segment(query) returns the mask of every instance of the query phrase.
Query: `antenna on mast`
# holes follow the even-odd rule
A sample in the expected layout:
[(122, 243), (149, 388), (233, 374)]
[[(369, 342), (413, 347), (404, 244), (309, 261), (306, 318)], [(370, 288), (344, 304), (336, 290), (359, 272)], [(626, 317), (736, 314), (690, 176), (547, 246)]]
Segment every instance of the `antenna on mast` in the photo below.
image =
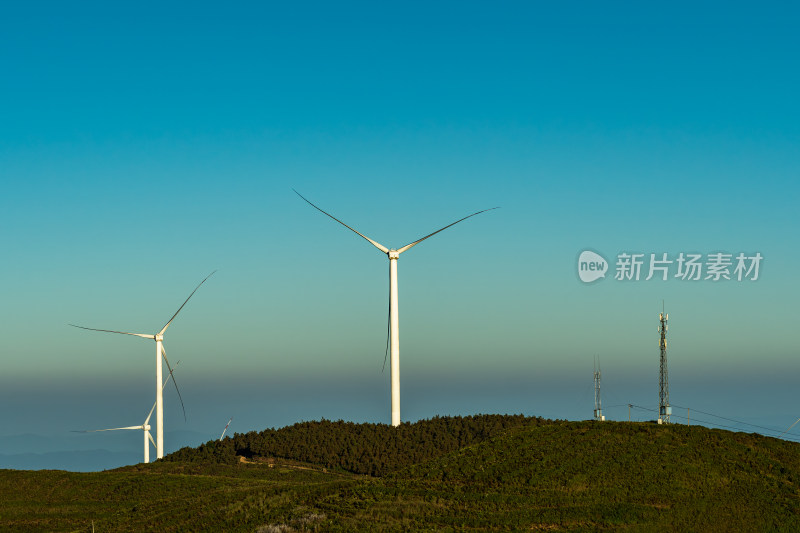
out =
[(667, 366), (667, 345), (666, 338), (668, 315), (664, 311), (664, 302), (662, 299), (662, 312), (659, 316), (659, 320), (660, 324), (658, 328), (660, 335), (659, 345), (660, 349), (659, 397), (659, 411), (658, 424), (670, 424), (671, 408), (669, 402), (668, 367)]
[(594, 374), (595, 396), (594, 421), (604, 421), (605, 417), (602, 413), (601, 403), (600, 384), (601, 376), (599, 360), (599, 356), (595, 355), (594, 360)]

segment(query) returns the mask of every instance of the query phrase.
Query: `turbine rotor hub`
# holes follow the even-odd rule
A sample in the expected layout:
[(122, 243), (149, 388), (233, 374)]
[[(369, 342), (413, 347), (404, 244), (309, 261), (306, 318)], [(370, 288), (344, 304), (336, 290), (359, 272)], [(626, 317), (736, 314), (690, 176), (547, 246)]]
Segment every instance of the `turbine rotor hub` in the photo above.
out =
[(396, 250), (389, 250), (387, 254), (390, 260), (395, 260), (399, 259), (399, 252)]
[(157, 342), (159, 341), (163, 341), (163, 336), (162, 334), (158, 334), (154, 337)]

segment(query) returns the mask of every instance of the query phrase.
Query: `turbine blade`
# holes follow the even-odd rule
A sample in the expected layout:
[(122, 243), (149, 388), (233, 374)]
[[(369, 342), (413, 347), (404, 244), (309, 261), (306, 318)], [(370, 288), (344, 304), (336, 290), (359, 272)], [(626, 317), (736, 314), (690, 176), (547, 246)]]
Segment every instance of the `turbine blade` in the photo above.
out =
[[(166, 386), (173, 375), (174, 371), (178, 366), (180, 364), (180, 360), (175, 364), (173, 369), (170, 371), (169, 375), (164, 381), (162, 385), (162, 391)], [(143, 425), (147, 425), (157, 405), (155, 401)], [(162, 348), (163, 350), (163, 343)]]
[[(179, 360), (178, 360), (170, 371), (168, 376), (164, 381), (162, 385), (162, 390), (166, 387), (170, 379), (173, 378), (174, 371), (176, 370), (179, 365), (181, 361)], [(162, 344), (162, 353), (163, 351), (163, 342)]]
[(800, 422), (800, 418), (797, 420), (779, 435), (778, 438), (780, 438), (790, 430), (799, 422)]
[(483, 210), (471, 214), (448, 225), (407, 245), (397, 250), (398, 254), (402, 253), (407, 250), (419, 243), (440, 232), (456, 224), (473, 216), (489, 211), (500, 208), (498, 207), (495, 207)]
[(101, 329), (91, 328), (76, 325), (72, 324), (67, 324), (70, 326), (82, 329), (94, 331), (115, 333), (122, 334), (130, 335), (144, 338), (149, 339), (155, 339), (155, 335), (133, 333), (118, 331)]
[(199, 283), (188, 297), (172, 317), (165, 325), (159, 333), (161, 335), (163, 335), (174, 319), (186, 304), (193, 295), (206, 280), (217, 271), (215, 269)]
[(171, 378), (174, 384), (180, 400), (185, 420), (186, 422), (186, 418), (185, 407), (181, 395), (173, 374), (173, 369), (171, 368), (166, 356), (166, 354), (162, 342), (161, 346), (162, 356), (164, 360), (167, 365), (170, 375), (168, 379)]
[(154, 402), (153, 406), (150, 411), (144, 423), (145, 426), (149, 424), (149, 421), (153, 413), (156, 406), (156, 402)]
[(225, 427), (223, 431), (219, 440), (220, 441), (222, 441), (223, 438), (233, 418), (234, 417), (231, 417)]
[(301, 195), (299, 192), (294, 189), (292, 189), (296, 194), (310, 205), (319, 211), (336, 221), (343, 225), (349, 229), (369, 242), (384, 253), (388, 253), (389, 249), (364, 235), (320, 208)]
[(150, 442), (152, 443), (153, 447), (156, 447), (157, 449), (157, 446), (150, 432), (151, 431), (147, 431), (147, 436)]
[(127, 430), (142, 429), (142, 426), (130, 426), (126, 427), (123, 427), (103, 429), (94, 430), (90, 430), (72, 431), (75, 432), (85, 433), (94, 432), (100, 432), (120, 430)]
[(390, 342), (391, 326), (391, 290), (390, 288), (389, 303), (389, 310), (387, 316), (387, 331), (385, 356), (382, 369), (382, 374), (385, 370), (385, 366), (388, 356), (389, 346)]

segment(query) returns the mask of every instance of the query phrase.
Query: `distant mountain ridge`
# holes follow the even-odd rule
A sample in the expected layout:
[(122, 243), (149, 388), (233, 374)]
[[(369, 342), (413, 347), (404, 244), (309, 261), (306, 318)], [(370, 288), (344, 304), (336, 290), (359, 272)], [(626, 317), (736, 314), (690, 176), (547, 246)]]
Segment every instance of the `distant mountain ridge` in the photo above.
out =
[[(139, 463), (143, 460), (143, 446), (141, 432), (129, 431), (120, 431), (90, 434), (70, 433), (48, 436), (28, 434), (5, 436), (0, 437), (0, 469), (36, 470), (49, 469), (83, 472), (106, 470)], [(208, 438), (207, 435), (195, 432), (179, 430), (166, 433), (167, 450), (174, 450), (187, 446), (197, 446)]]
[(93, 472), (117, 468), (121, 466), (134, 464), (142, 461), (142, 453), (126, 452), (114, 452), (103, 449), (93, 450), (60, 451), (41, 453), (26, 453), (10, 455), (0, 454), (0, 468), (20, 470), (63, 470), (77, 472)]

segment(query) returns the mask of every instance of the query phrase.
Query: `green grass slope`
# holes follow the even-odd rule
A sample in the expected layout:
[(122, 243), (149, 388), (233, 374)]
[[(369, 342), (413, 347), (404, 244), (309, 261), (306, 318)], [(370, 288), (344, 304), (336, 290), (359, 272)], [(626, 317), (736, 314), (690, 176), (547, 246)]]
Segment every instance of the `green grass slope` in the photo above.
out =
[(0, 471), (0, 531), (93, 531), (140, 531), (253, 531), (266, 524), (290, 521), (296, 516), (303, 518), (310, 524), (319, 520), (310, 512), (305, 512), (297, 503), (337, 492), (342, 484), (351, 483), (354, 476), (321, 472), (317, 470), (277, 465), (271, 468), (257, 465), (217, 466), (213, 468), (198, 468), (193, 465), (167, 465), (162, 462), (149, 465), (140, 465), (127, 471), (112, 471), (96, 473), (77, 473), (58, 471)]
[(800, 445), (761, 436), (695, 427), (631, 423), (564, 423), (512, 429), (504, 436), (463, 449), (421, 465), (415, 465), (387, 477), (347, 487), (317, 503), (318, 511), (328, 513), (330, 530), (367, 530), (361, 525), (369, 521), (371, 530), (570, 530), (685, 531), (800, 531)]
[[(351, 442), (336, 450), (335, 468), (300, 462), (296, 459), (254, 454), (246, 462), (200, 461), (212, 447), (182, 454), (195, 460), (167, 461), (96, 474), (1, 471), (0, 478), (0, 529), (18, 531), (90, 531), (92, 519), (97, 531), (396, 531), (583, 531), (612, 530), (639, 531), (800, 531), (800, 445), (762, 436), (696, 427), (614, 422), (544, 422), (536, 418), (494, 429), (496, 435), (445, 453), (424, 453), (429, 458), (394, 467), (380, 478), (343, 472), (340, 463), (358, 462), (371, 441), (368, 425), (321, 423), (331, 442)], [(456, 435), (464, 428), (460, 422), (451, 420), (436, 429), (449, 426)], [(385, 444), (386, 451), (405, 444), (402, 439)], [(296, 456), (308, 453), (304, 446), (298, 437)], [(425, 435), (428, 430), (411, 430), (406, 435)], [(429, 449), (424, 443), (416, 443), (417, 450)], [(295, 429), (297, 437), (308, 429)]]

